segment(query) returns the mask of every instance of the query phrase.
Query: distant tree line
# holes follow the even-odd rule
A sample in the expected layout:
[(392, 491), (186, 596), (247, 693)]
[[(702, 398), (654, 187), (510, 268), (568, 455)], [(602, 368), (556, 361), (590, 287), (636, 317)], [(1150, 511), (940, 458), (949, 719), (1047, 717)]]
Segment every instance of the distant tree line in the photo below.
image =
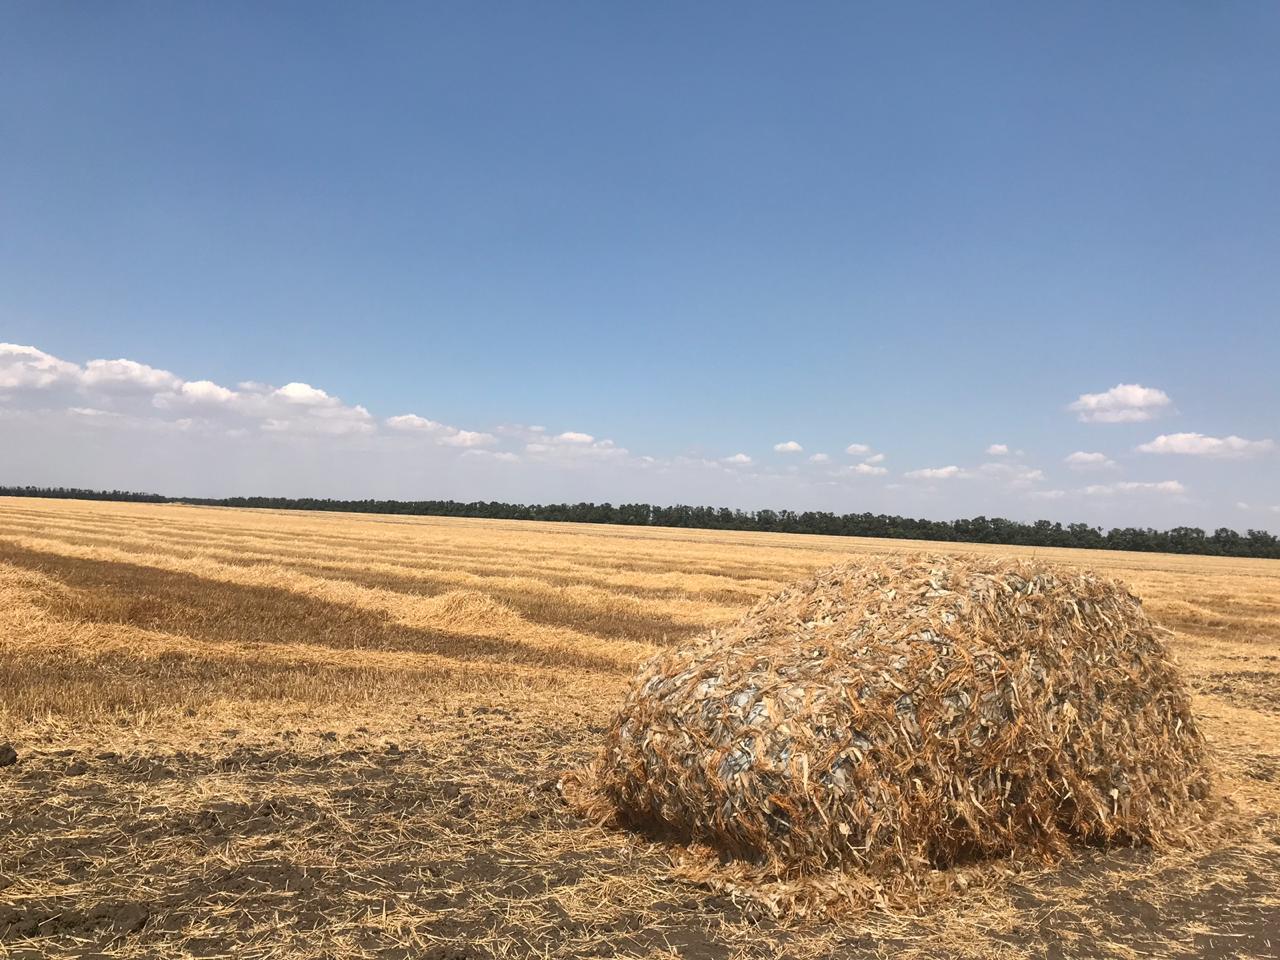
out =
[(1029, 523), (981, 516), (949, 522), (867, 513), (838, 514), (822, 511), (759, 510), (754, 511), (686, 505), (658, 506), (642, 503), (511, 504), (494, 501), (461, 502), (449, 500), (350, 500), (268, 497), (192, 498), (122, 491), (99, 491), (57, 487), (0, 487), (0, 495), (161, 503), (184, 503), (213, 506), (567, 522), (871, 537), (952, 542), (1065, 547), (1280, 559), (1280, 538), (1266, 531), (1250, 529), (1243, 534), (1223, 527), (1209, 533), (1198, 527), (1177, 527), (1164, 531), (1148, 528), (1115, 528), (1108, 531), (1082, 523), (1063, 524), (1044, 520)]
[(0, 496), (53, 498), (87, 500), (162, 503), (174, 500), (158, 494), (118, 490), (102, 491), (77, 488), (24, 486), (20, 487), (12, 487), (0, 486)]

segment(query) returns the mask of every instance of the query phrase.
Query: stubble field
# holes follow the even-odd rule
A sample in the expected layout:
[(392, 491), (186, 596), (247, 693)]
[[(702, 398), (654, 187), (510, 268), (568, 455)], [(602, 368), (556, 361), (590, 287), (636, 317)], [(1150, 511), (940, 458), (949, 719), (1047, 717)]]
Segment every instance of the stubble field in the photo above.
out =
[(875, 912), (834, 922), (772, 917), (747, 900), (670, 877), (675, 850), (578, 820), (558, 799), (560, 774), (589, 759), (628, 679), (651, 653), (741, 615), (757, 598), (818, 567), (861, 554), (922, 551), (1019, 553), (1007, 548), (759, 534), (0, 499), (0, 741), (14, 746), (19, 762), (0, 767), (0, 957), (796, 957), (1280, 956), (1280, 562), (1075, 551), (1036, 552), (1125, 579), (1175, 636), (1173, 642), (1236, 810), (1222, 836), (1193, 851), (1091, 850), (1053, 868), (990, 866), (988, 881), (918, 917)]

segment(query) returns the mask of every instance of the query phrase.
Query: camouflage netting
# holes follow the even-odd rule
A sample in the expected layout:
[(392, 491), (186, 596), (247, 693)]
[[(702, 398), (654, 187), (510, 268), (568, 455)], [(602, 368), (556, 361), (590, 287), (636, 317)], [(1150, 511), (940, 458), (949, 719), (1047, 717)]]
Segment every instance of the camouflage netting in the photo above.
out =
[(1157, 628), (1125, 586), (1093, 574), (1037, 562), (917, 556), (841, 564), (761, 602), (736, 625), (659, 656), (643, 669), (607, 734), (603, 754), (582, 785), (592, 804), (626, 823), (708, 846), (724, 855), (768, 867), (775, 878), (839, 868), (882, 890), (917, 886), (929, 871), (1009, 854), (1059, 855), (1070, 842), (1169, 842), (1192, 830), (1211, 781), (1188, 695)]

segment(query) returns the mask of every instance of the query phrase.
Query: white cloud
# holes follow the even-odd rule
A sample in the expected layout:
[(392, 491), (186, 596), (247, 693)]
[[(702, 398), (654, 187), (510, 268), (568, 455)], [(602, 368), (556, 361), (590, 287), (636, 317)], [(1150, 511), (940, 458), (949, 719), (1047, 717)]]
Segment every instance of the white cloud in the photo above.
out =
[[(90, 360), (84, 367), (59, 359), (32, 347), (8, 344), (0, 345), (0, 389), (46, 389), (58, 385), (73, 388), (86, 401), (68, 405), (66, 409), (97, 410), (118, 415), (110, 422), (120, 429), (151, 429), (165, 426), (220, 431), (229, 435), (256, 426), (269, 433), (344, 435), (374, 432), (376, 428), (369, 412), (359, 405), (351, 406), (308, 384), (294, 382), (277, 389), (265, 384), (246, 382), (234, 391), (208, 380), (185, 381), (169, 371), (125, 358)], [(200, 417), (173, 419), (171, 411), (181, 407)]]
[(529, 439), (525, 446), (525, 451), (532, 459), (544, 462), (557, 462), (565, 464), (580, 464), (595, 461), (614, 461), (627, 457), (629, 452), (608, 439), (596, 439), (589, 434), (569, 431), (547, 438), (542, 431), (524, 430), (509, 427), (505, 432), (510, 433), (523, 432)]
[(1269, 452), (1276, 447), (1271, 439), (1249, 440), (1233, 435), (1221, 438), (1195, 433), (1179, 433), (1159, 436), (1149, 442), (1137, 446), (1140, 452), (1158, 454), (1174, 454), (1220, 458), (1244, 458)]
[(881, 476), (888, 473), (887, 468), (876, 466), (868, 462), (842, 467), (840, 472), (847, 474), (861, 476)]
[(927, 479), (934, 480), (963, 478), (970, 475), (955, 464), (942, 467), (934, 468), (924, 468), (906, 472), (904, 476), (911, 479)]
[[(862, 465), (870, 467), (882, 463), (886, 458), (885, 453), (872, 453), (873, 449), (870, 445), (862, 443), (851, 443), (845, 449), (845, 453), (849, 455), (863, 458)], [(848, 472), (863, 475), (882, 475), (888, 471), (881, 469), (857, 469), (844, 472)]]
[(1082, 422), (1112, 423), (1146, 421), (1151, 419), (1171, 405), (1172, 401), (1164, 391), (1135, 384), (1120, 384), (1103, 393), (1083, 394), (1067, 408), (1076, 413)]
[(236, 392), (208, 380), (183, 382), (176, 393), (161, 396), (174, 396), (191, 403), (226, 404), (233, 402), (237, 396)]
[(66, 409), (64, 413), (79, 423), (90, 425), (105, 431), (134, 433), (169, 434), (191, 431), (198, 423), (190, 418), (169, 419), (161, 418), (151, 415), (136, 415), (119, 411), (94, 407), (74, 406)]
[(1098, 452), (1075, 451), (1064, 458), (1064, 462), (1073, 470), (1088, 470), (1109, 469), (1116, 466), (1115, 462), (1108, 458), (1105, 454)]
[(1003, 456), (1009, 454), (1009, 448), (1006, 444), (998, 443), (993, 443), (986, 448), (986, 454), (994, 456)]
[(117, 417), (121, 416), (119, 413), (96, 408), (82, 407), (70, 407), (69, 412), (77, 416), (88, 418)]
[(825, 453), (816, 453), (808, 458), (809, 462), (817, 464), (821, 464), (830, 462), (830, 456)]
[(441, 438), (439, 442), (444, 445), (462, 447), (475, 447), (488, 446), (497, 442), (497, 438), (493, 434), (464, 430), (457, 430), (452, 433)]
[[(205, 416), (224, 416), (235, 411), (244, 398), (239, 393), (208, 380), (181, 382), (175, 389), (155, 393), (151, 398), (152, 407), (163, 410), (179, 407), (189, 410), (199, 409)], [(241, 412), (249, 414), (249, 410)]]
[(491, 433), (464, 430), (414, 414), (403, 414), (387, 418), (384, 422), (388, 428), (399, 432), (414, 433), (434, 438), (435, 442), (446, 446), (470, 448), (494, 445), (499, 439)]
[(352, 434), (368, 434), (376, 431), (376, 426), (370, 413), (360, 405), (349, 407), (338, 405), (333, 407), (308, 410), (306, 414), (298, 416), (275, 416), (264, 419), (261, 424), (261, 429), (271, 433), (310, 434), (337, 436)]
[(313, 406), (326, 405), (336, 401), (324, 391), (305, 383), (292, 382), (274, 391), (274, 395), (283, 399), (290, 403), (306, 406)]
[(1003, 481), (1013, 488), (1024, 487), (1044, 480), (1044, 473), (1039, 469), (1016, 464), (1005, 461), (984, 463), (979, 469), (982, 474), (991, 478)]
[(1116, 494), (1135, 494), (1146, 493), (1179, 494), (1185, 493), (1185, 486), (1176, 480), (1167, 480), (1156, 482), (1146, 482), (1124, 481), (1108, 484), (1091, 485), (1084, 488), (1083, 492), (1089, 496), (1108, 496)]
[(797, 442), (793, 440), (776, 443), (773, 448), (775, 451), (785, 453), (797, 453), (803, 451), (803, 447)]
[(739, 452), (731, 456), (722, 458), (722, 462), (735, 465), (748, 465), (753, 462), (752, 458), (747, 454)]
[(403, 414), (390, 417), (385, 420), (386, 425), (394, 430), (401, 431), (412, 431), (428, 433), (435, 433), (446, 432), (453, 429), (442, 423), (413, 414)]
[(1246, 502), (1242, 501), (1237, 501), (1235, 505), (1238, 510), (1247, 511), (1251, 509), (1250, 505)]
[(368, 410), (361, 405), (347, 406), (335, 397), (331, 397), (329, 403), (323, 406), (308, 406), (305, 415), (290, 417), (295, 432), (302, 431), (328, 434), (371, 433), (376, 432), (376, 422)]
[(180, 378), (168, 371), (127, 359), (106, 360), (97, 358), (87, 363), (80, 380), (85, 387), (109, 391), (122, 391), (150, 393), (177, 389), (182, 383)]
[(376, 432), (374, 417), (362, 405), (346, 405), (338, 398), (308, 384), (293, 382), (280, 388), (250, 381), (242, 382), (233, 390), (207, 380), (180, 382), (176, 389), (154, 394), (151, 405), (162, 410), (182, 406), (199, 413), (207, 424), (221, 424), (229, 430), (239, 430), (256, 424), (267, 433), (300, 435), (313, 434), (333, 436)]
[(0, 389), (42, 389), (61, 383), (78, 380), (81, 374), (80, 367), (76, 364), (61, 360), (34, 347), (8, 343), (0, 343)]

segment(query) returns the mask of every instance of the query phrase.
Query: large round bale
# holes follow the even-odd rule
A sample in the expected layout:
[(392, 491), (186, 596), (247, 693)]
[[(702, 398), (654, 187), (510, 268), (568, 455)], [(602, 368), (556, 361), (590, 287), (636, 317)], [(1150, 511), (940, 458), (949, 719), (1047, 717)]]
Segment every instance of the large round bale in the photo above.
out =
[(931, 869), (1012, 853), (1058, 854), (1068, 842), (1163, 842), (1185, 834), (1196, 821), (1191, 813), (1210, 788), (1203, 741), (1189, 708), (1189, 698), (1158, 629), (1125, 586), (1087, 572), (1038, 562), (917, 556), (837, 565), (762, 602), (735, 625), (653, 659), (637, 679), (607, 735), (594, 786), (623, 822), (703, 843), (791, 875), (835, 866), (908, 883)]

